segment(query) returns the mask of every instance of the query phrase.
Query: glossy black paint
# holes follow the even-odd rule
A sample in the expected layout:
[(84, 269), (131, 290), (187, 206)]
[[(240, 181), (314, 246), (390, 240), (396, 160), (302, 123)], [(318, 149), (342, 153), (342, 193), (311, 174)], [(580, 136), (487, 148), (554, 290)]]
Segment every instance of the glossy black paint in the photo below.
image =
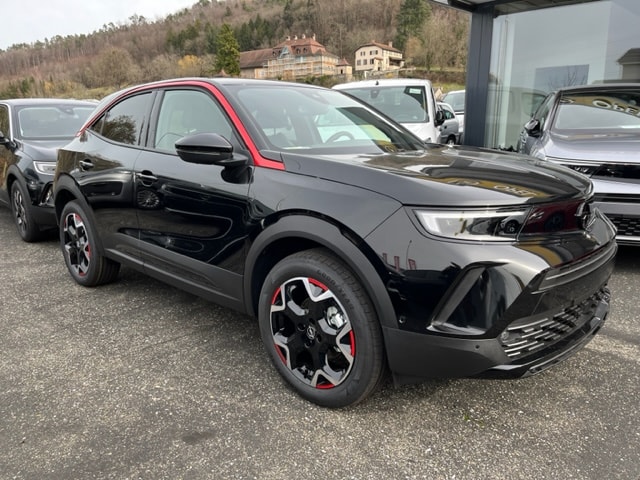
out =
[[(234, 95), (245, 86), (280, 87), (279, 83), (224, 79), (212, 80), (194, 79), (155, 83), (132, 91), (157, 90), (156, 102), (167, 89), (198, 89), (223, 106), (233, 127), (233, 162), (224, 167), (211, 160), (206, 151), (195, 158), (153, 148), (153, 135), (142, 135), (139, 142), (127, 145), (108, 139), (88, 128), (59, 153), (55, 187), (55, 204), (58, 215), (72, 198), (87, 206), (101, 239), (97, 246), (107, 257), (132, 266), (162, 280), (222, 304), (255, 315), (260, 288), (272, 266), (292, 253), (321, 246), (333, 252), (358, 278), (371, 299), (383, 330), (389, 366), (398, 382), (424, 377), (477, 375), (492, 369), (519, 375), (528, 374), (577, 349), (600, 326), (608, 310), (607, 299), (594, 296), (606, 288), (616, 249), (612, 225), (596, 211), (585, 228), (551, 232), (539, 231), (512, 241), (486, 242), (447, 239), (428, 233), (415, 216), (414, 209), (457, 207), (463, 209), (533, 206), (562, 208), (569, 201), (588, 202), (592, 194), (589, 179), (577, 173), (522, 156), (477, 149), (419, 146), (401, 153), (360, 152), (345, 146), (320, 155), (294, 149), (278, 151), (270, 146), (246, 108)], [(505, 352), (511, 325), (561, 315), (570, 308), (588, 303), (582, 319), (552, 348), (535, 349), (514, 361)], [(126, 92), (106, 100), (86, 126), (90, 128), (113, 103), (128, 98)], [(152, 106), (148, 125), (157, 125), (158, 106)], [(219, 151), (225, 144), (211, 139), (210, 150)], [(179, 141), (189, 145), (189, 136)]]

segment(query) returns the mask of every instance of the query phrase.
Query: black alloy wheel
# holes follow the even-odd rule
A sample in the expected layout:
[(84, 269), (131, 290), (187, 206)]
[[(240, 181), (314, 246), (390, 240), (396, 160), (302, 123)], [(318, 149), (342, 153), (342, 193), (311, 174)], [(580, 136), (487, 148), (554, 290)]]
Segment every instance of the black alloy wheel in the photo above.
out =
[(353, 405), (363, 400), (377, 388), (384, 375), (384, 351), (380, 327), (372, 305), (360, 283), (345, 265), (327, 251), (318, 249), (294, 254), (279, 262), (268, 275), (260, 296), (259, 319), (263, 341), (278, 371), (300, 395), (320, 405), (335, 408)]
[(11, 209), (17, 230), (21, 238), (26, 242), (33, 242), (41, 239), (41, 232), (35, 221), (31, 208), (30, 198), (26, 189), (17, 179), (11, 186)]
[(61, 215), (60, 228), (60, 241), (63, 254), (68, 270), (76, 282), (84, 286), (92, 287), (111, 282), (118, 276), (120, 264), (104, 257), (97, 248), (95, 234), (86, 214), (80, 205), (74, 200), (65, 206)]

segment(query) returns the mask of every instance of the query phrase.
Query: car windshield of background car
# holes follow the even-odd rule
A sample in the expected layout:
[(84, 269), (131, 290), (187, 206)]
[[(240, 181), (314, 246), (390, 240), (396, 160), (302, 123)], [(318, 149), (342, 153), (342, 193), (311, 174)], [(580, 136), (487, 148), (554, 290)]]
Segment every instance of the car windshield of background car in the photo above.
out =
[(455, 112), (464, 112), (465, 106), (465, 92), (450, 92), (443, 97), (443, 102), (445, 102), (451, 106)]
[(93, 107), (65, 105), (55, 105), (24, 107), (18, 111), (18, 126), (17, 131), (22, 139), (49, 139), (65, 137), (72, 138), (82, 125), (94, 109)]
[(571, 130), (575, 129), (584, 130), (618, 129), (625, 130), (629, 129), (640, 130), (640, 92), (633, 98), (628, 95), (620, 96), (613, 94), (600, 95), (596, 93), (566, 96), (561, 101), (555, 123), (555, 128), (562, 130)]
[(394, 120), (401, 123), (420, 123), (428, 121), (424, 98), (424, 90), (420, 87), (395, 86), (389, 87), (379, 87), (354, 88), (345, 89), (348, 93), (353, 95), (382, 112)]

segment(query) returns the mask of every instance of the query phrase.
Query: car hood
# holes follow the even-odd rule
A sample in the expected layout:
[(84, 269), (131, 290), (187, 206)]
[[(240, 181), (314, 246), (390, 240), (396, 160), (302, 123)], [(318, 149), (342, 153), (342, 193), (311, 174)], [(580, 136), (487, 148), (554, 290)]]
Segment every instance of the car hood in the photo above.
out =
[(57, 150), (70, 142), (73, 138), (63, 138), (65, 139), (29, 141), (20, 141), (23, 153), (35, 160), (42, 161), (56, 161), (57, 154)]
[(551, 133), (544, 145), (544, 151), (547, 157), (563, 159), (593, 161), (617, 163), (640, 163), (640, 132), (617, 131), (610, 133), (597, 132), (568, 135)]
[(591, 184), (589, 178), (567, 168), (522, 155), (469, 147), (453, 147), (430, 145), (424, 151), (398, 154), (313, 156), (285, 153), (283, 157), (287, 171), (314, 176), (371, 190), (388, 196), (406, 205), (450, 206), (454, 205), (471, 207), (543, 203), (565, 199), (582, 197), (591, 192)]

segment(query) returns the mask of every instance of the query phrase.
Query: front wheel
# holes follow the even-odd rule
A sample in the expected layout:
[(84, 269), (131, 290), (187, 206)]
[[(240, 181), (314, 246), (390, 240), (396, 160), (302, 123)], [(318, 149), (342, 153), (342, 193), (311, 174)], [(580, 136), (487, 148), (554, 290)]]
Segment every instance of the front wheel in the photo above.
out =
[(259, 320), (262, 339), (277, 370), (301, 396), (319, 405), (335, 408), (353, 405), (363, 400), (375, 390), (383, 377), (385, 361), (380, 325), (368, 296), (353, 273), (328, 251), (317, 249), (294, 254), (280, 261), (269, 273), (262, 288), (259, 303)]
[(96, 247), (96, 237), (94, 229), (87, 215), (78, 202), (72, 200), (63, 209), (60, 221), (60, 241), (65, 262), (70, 273), (76, 282), (84, 286), (91, 287), (111, 282), (117, 277), (121, 265), (103, 256)]
[(16, 227), (19, 234), (23, 241), (28, 242), (33, 242), (39, 240), (42, 234), (35, 220), (32, 210), (30, 197), (24, 186), (16, 179), (11, 186), (11, 209)]

